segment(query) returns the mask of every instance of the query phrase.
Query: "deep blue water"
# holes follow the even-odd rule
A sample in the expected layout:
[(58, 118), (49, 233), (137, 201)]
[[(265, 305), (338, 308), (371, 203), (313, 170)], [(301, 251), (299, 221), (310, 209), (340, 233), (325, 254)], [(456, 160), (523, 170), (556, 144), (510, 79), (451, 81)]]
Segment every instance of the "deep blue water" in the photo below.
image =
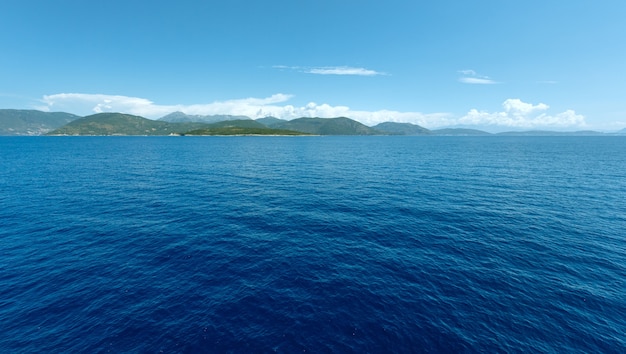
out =
[(621, 137), (1, 137), (0, 142), (0, 353), (60, 352), (243, 352), (522, 352), (569, 353), (626, 352), (626, 139)]

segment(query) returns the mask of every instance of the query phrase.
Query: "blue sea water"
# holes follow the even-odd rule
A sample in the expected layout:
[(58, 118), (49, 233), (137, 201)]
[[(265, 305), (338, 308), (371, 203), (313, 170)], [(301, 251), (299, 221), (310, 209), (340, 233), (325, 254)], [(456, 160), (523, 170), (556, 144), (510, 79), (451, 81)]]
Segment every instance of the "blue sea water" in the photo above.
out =
[(626, 353), (626, 139), (622, 137), (1, 137), (0, 142), (0, 353), (134, 352), (166, 353), (329, 352), (457, 352)]

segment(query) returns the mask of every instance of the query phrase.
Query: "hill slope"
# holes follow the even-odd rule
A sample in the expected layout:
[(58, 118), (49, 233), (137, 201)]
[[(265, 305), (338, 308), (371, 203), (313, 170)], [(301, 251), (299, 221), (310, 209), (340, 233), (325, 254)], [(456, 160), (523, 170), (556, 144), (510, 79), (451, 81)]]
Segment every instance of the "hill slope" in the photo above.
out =
[(300, 118), (289, 121), (275, 123), (271, 128), (293, 130), (311, 134), (322, 135), (379, 135), (384, 133), (371, 128), (351, 119), (343, 117), (337, 118)]
[(432, 135), (431, 131), (421, 126), (409, 123), (385, 122), (379, 124), (372, 127), (374, 129), (396, 135)]
[(253, 120), (231, 120), (229, 121), (223, 121), (207, 125), (203, 128), (186, 132), (184, 135), (306, 135), (303, 133), (294, 131), (273, 129)]
[(41, 135), (66, 124), (81, 117), (69, 113), (59, 112), (45, 112), (33, 110), (0, 109), (0, 135)]
[(277, 129), (269, 128), (262, 124), (253, 120), (233, 120), (231, 121), (224, 121), (211, 124), (206, 126), (205, 128), (193, 130), (185, 133), (184, 135), (309, 135), (306, 133), (289, 130)]
[(273, 117), (263, 117), (265, 118), (260, 118), (256, 119), (256, 121), (268, 127), (273, 127), (274, 125), (286, 122), (288, 121), (286, 120)]
[(79, 119), (49, 133), (49, 135), (162, 135), (179, 134), (187, 131), (201, 128), (207, 125), (202, 123), (170, 123), (161, 121), (157, 121), (137, 116), (118, 113), (100, 113)]
[(304, 133), (285, 130), (280, 130), (268, 128), (262, 124), (250, 119), (240, 120), (223, 121), (211, 124), (189, 122), (174, 123), (152, 120), (137, 116), (118, 113), (101, 113), (79, 119), (49, 133), (49, 135), (94, 135), (98, 136), (119, 135), (151, 135), (156, 136), (173, 135), (304, 135)]
[(159, 119), (159, 121), (163, 121), (173, 123), (195, 122), (198, 123), (212, 123), (224, 121), (237, 120), (251, 120), (251, 118), (244, 116), (222, 115), (188, 115), (182, 112), (174, 112)]

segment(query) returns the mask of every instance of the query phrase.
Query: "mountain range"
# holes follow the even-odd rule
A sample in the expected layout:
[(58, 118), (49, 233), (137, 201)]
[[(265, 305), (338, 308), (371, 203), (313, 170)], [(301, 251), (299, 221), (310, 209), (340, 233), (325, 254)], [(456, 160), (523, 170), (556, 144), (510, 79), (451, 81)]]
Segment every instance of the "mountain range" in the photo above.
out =
[(0, 135), (41, 135), (53, 130), (80, 118), (80, 116), (62, 112), (45, 112), (33, 110), (0, 109)]
[(371, 127), (379, 131), (383, 131), (395, 135), (432, 135), (433, 132), (423, 127), (409, 123), (384, 122)]
[(309, 135), (308, 133), (291, 130), (270, 128), (263, 124), (254, 120), (249, 119), (245, 120), (228, 120), (209, 124), (202, 128), (185, 132), (184, 135)]
[(100, 113), (75, 120), (64, 126), (48, 133), (48, 135), (152, 135), (160, 136), (167, 135), (303, 135), (306, 133), (291, 131), (272, 129), (251, 119), (222, 121), (214, 123), (188, 122), (168, 122), (160, 120), (154, 120), (132, 115), (117, 113)]
[(206, 123), (173, 123), (162, 121), (149, 119), (142, 117), (132, 115), (117, 113), (101, 113), (79, 118), (63, 126), (48, 133), (48, 135), (165, 135), (180, 134), (188, 131), (205, 127)]
[(0, 135), (173, 135), (421, 135), (483, 136), (488, 135), (543, 136), (554, 135), (626, 135), (626, 128), (614, 133), (602, 133), (594, 131), (563, 132), (541, 131), (508, 132), (493, 134), (481, 130), (461, 128), (450, 128), (431, 130), (409, 123), (386, 122), (370, 127), (346, 117), (328, 118), (298, 118), (291, 120), (285, 120), (273, 117), (267, 117), (254, 120), (246, 116), (220, 115), (190, 115), (180, 112), (171, 113), (157, 120), (121, 113), (100, 113), (84, 117), (62, 112), (44, 112), (33, 110), (0, 109)]
[(182, 112), (178, 111), (169, 114), (159, 119), (159, 121), (163, 121), (173, 123), (189, 122), (206, 123), (214, 123), (223, 121), (238, 120), (250, 120), (252, 119), (246, 116), (222, 115), (188, 115)]

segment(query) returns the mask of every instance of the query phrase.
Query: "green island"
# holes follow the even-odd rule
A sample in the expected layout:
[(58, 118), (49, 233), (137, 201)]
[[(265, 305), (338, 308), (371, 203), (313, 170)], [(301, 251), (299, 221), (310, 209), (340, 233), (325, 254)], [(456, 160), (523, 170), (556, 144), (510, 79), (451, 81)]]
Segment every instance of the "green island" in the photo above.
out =
[(527, 136), (595, 136), (626, 135), (626, 129), (611, 133), (604, 133), (592, 131), (563, 132), (545, 131), (514, 131), (495, 134), (476, 129), (458, 128), (428, 129), (415, 124), (394, 122), (383, 122), (371, 127), (346, 117), (327, 118), (305, 117), (286, 120), (273, 117), (266, 117), (254, 119), (244, 116), (220, 115), (190, 115), (180, 112), (174, 112), (156, 120), (134, 115), (119, 113), (99, 113), (83, 117), (63, 112), (45, 112), (33, 110), (0, 109), (0, 136), (35, 136), (39, 135), (60, 136), (267, 136), (356, 135), (364, 136), (381, 135), (410, 136), (493, 136), (504, 135)]
[(311, 134), (295, 131), (279, 129), (263, 128), (226, 127), (222, 127), (220, 128), (206, 128), (194, 130), (181, 134), (185, 136), (242, 136), (267, 135), (290, 136), (311, 135)]

